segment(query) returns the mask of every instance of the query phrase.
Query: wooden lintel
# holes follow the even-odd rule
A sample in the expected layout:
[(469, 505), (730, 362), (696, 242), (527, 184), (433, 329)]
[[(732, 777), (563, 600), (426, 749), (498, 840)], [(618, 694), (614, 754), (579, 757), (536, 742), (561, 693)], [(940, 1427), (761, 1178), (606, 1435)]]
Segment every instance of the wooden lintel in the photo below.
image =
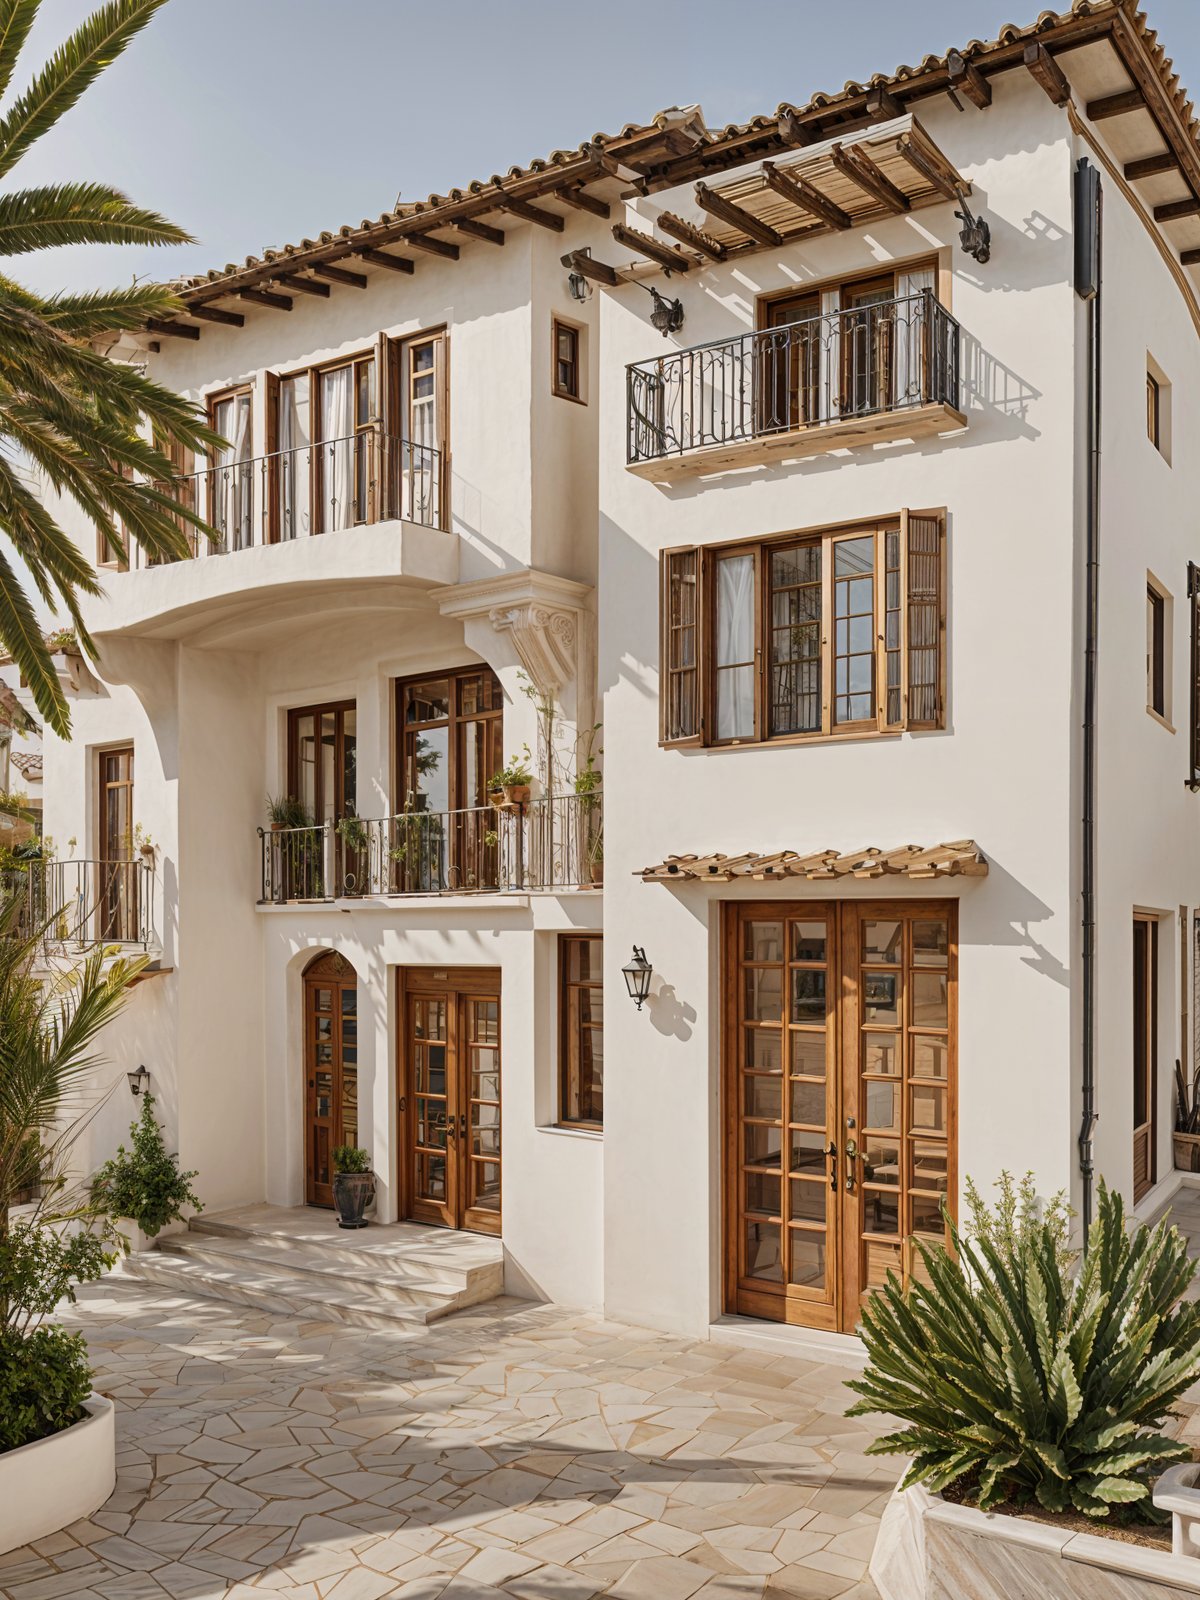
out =
[(1178, 170), (1180, 164), (1177, 156), (1170, 150), (1161, 154), (1132, 161), (1125, 164), (1123, 174), (1127, 181), (1135, 181), (1144, 178)]
[(805, 147), (817, 141), (819, 134), (801, 121), (795, 109), (790, 107), (780, 111), (777, 126), (777, 135), (783, 143), (789, 146)]
[(1091, 121), (1098, 121), (1125, 114), (1145, 108), (1145, 102), (1140, 90), (1132, 89), (1096, 99), (1087, 103), (1086, 114)]
[(992, 103), (992, 89), (989, 82), (978, 69), (957, 51), (952, 50), (946, 55), (950, 84), (953, 89), (960, 91), (979, 109), (986, 109)]
[(363, 249), (355, 253), (365, 262), (383, 268), (408, 274), (414, 274), (415, 264), (411, 259), (395, 256), (388, 252), (375, 249)]
[(868, 93), (865, 104), (867, 117), (872, 122), (880, 122), (890, 120), (903, 115), (903, 106), (885, 87), (880, 86), (873, 89)]
[(724, 245), (701, 229), (671, 212), (662, 212), (656, 220), (659, 227), (668, 234), (713, 260), (721, 261), (726, 258), (727, 252)]
[(331, 291), (329, 284), (317, 282), (298, 275), (281, 275), (277, 281), (290, 292), (296, 291), (314, 297), (329, 298)]
[(1191, 198), (1163, 204), (1155, 207), (1154, 214), (1154, 220), (1158, 222), (1166, 222), (1194, 216), (1200, 213), (1200, 199)]
[(501, 209), (525, 220), (557, 232), (563, 232), (565, 225), (565, 218), (558, 214), (547, 211), (524, 200), (505, 194), (500, 202)]
[(597, 260), (584, 250), (574, 250), (561, 257), (561, 264), (570, 271), (576, 272), (589, 279), (610, 287), (615, 287), (622, 281), (616, 269), (604, 262)]
[(673, 248), (640, 231), (615, 223), (612, 227), (613, 237), (620, 243), (636, 253), (643, 254), (669, 271), (687, 272), (693, 264), (691, 260)]
[(291, 312), (294, 303), (290, 297), (262, 289), (250, 288), (244, 288), (237, 291), (240, 297), (249, 301), (276, 309)]
[(461, 218), (453, 224), (460, 232), (470, 237), (499, 246), (504, 246), (506, 236), (502, 230), (473, 218)]
[(809, 212), (837, 231), (847, 231), (852, 225), (852, 218), (846, 211), (813, 186), (790, 171), (782, 170), (765, 160), (761, 166), (762, 176), (769, 187), (791, 203)]
[(244, 327), (245, 319), (243, 315), (211, 305), (192, 305), (187, 308), (188, 315), (218, 324), (236, 327)]
[(200, 340), (201, 329), (184, 324), (153, 319), (147, 319), (145, 326), (147, 330), (156, 334), (192, 340)]
[(1023, 54), (1024, 64), (1033, 77), (1056, 106), (1063, 107), (1069, 102), (1071, 92), (1068, 80), (1045, 46), (1039, 40), (1030, 40), (1025, 46)]
[(897, 188), (860, 148), (847, 149), (836, 142), (831, 149), (830, 158), (835, 168), (892, 212), (901, 213), (911, 209), (911, 203), (907, 195)]
[(406, 246), (412, 246), (446, 259), (459, 260), (460, 249), (458, 245), (434, 237), (428, 232), (414, 232), (403, 236), (402, 243)]
[(960, 189), (947, 174), (943, 172), (927, 159), (924, 152), (909, 135), (901, 135), (897, 142), (898, 152), (916, 172), (922, 176), (935, 190), (949, 200), (958, 201), (960, 197)]
[(754, 215), (701, 182), (696, 184), (694, 192), (697, 202), (704, 211), (719, 218), (757, 242), (766, 246), (777, 246), (783, 243), (783, 237), (777, 230)]
[(574, 208), (607, 220), (610, 216), (611, 209), (608, 203), (588, 193), (581, 187), (563, 189), (556, 197)]

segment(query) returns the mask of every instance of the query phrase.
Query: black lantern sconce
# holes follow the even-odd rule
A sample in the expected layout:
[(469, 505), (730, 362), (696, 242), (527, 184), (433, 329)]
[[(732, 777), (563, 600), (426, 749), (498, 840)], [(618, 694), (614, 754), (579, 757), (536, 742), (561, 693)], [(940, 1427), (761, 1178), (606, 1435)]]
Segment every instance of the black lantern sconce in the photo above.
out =
[(684, 321), (684, 308), (680, 299), (667, 300), (655, 287), (642, 284), (643, 288), (651, 295), (653, 302), (650, 318), (651, 325), (659, 331), (664, 338), (680, 329)]
[(961, 210), (956, 210), (955, 215), (963, 225), (960, 231), (960, 244), (964, 252), (982, 265), (990, 261), (991, 247), (990, 225), (982, 217), (976, 218), (972, 213), (961, 190), (958, 197)]
[(632, 958), (622, 969), (630, 997), (635, 1001), (639, 1012), (648, 997), (653, 968), (646, 959), (644, 949), (634, 944)]
[(568, 290), (573, 300), (579, 303), (585, 302), (592, 296), (592, 287), (585, 275), (577, 271), (571, 271), (568, 276)]
[(144, 1065), (140, 1065), (135, 1071), (131, 1071), (126, 1074), (131, 1094), (136, 1098), (149, 1091), (150, 1074)]

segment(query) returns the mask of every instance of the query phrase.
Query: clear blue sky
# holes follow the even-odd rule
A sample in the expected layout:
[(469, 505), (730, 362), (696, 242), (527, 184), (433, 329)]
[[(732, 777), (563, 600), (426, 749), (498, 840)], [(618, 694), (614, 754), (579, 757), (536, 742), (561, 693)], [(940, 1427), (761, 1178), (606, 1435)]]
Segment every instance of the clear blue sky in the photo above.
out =
[[(922, 57), (1033, 19), (1046, 0), (769, 0), (731, 6), (724, 0), (611, 0), (598, 8), (578, 0), (180, 0), (174, 0), (14, 174), (18, 184), (82, 178), (111, 181), (188, 229), (199, 244), (170, 250), (79, 249), (15, 263), (16, 275), (39, 289), (78, 288), (197, 271), (390, 209), (397, 194), (414, 200), (652, 116), (662, 106), (700, 101), (711, 126), (737, 121)], [(1147, 0), (1148, 14), (1191, 91), (1200, 98), (1200, 0)], [(18, 85), (90, 9), (88, 0), (45, 0)]]

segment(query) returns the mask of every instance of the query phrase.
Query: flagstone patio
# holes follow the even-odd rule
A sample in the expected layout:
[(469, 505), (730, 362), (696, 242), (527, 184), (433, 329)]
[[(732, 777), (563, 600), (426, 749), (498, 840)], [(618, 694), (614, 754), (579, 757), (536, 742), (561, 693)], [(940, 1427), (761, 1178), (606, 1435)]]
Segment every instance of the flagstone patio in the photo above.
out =
[(0, 1595), (12, 1600), (356, 1600), (582, 1600), (600, 1594), (626, 1600), (875, 1599), (865, 1569), (897, 1466), (862, 1454), (871, 1431), (843, 1417), (845, 1369), (648, 1332), (504, 1299), (406, 1334), (289, 1321), (116, 1277), (92, 1288), (66, 1319), (85, 1329), (96, 1360), (98, 1387), (118, 1400), (118, 1491), (93, 1520), (0, 1559)]

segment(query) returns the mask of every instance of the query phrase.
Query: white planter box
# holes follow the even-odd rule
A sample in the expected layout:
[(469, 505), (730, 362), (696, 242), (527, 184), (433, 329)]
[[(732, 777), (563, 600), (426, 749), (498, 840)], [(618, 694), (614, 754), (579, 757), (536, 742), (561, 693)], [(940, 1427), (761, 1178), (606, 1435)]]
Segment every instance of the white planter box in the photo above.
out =
[(112, 1494), (116, 1482), (115, 1409), (111, 1401), (94, 1393), (84, 1404), (88, 1414), (82, 1421), (56, 1434), (0, 1454), (0, 1554), (4, 1554), (91, 1516)]
[(1008, 1515), (984, 1513), (975, 1508), (949, 1503), (919, 1487), (894, 1494), (885, 1512), (869, 1572), (883, 1600), (1014, 1600), (1017, 1595), (1059, 1600), (1165, 1600), (1200, 1594), (1200, 1561), (1160, 1550)]
[(153, 1238), (146, 1234), (137, 1223), (128, 1218), (113, 1218), (113, 1224), (126, 1239), (131, 1254), (141, 1254), (153, 1248), (157, 1241), (182, 1232), (186, 1232), (188, 1225), (186, 1220), (166, 1224)]

